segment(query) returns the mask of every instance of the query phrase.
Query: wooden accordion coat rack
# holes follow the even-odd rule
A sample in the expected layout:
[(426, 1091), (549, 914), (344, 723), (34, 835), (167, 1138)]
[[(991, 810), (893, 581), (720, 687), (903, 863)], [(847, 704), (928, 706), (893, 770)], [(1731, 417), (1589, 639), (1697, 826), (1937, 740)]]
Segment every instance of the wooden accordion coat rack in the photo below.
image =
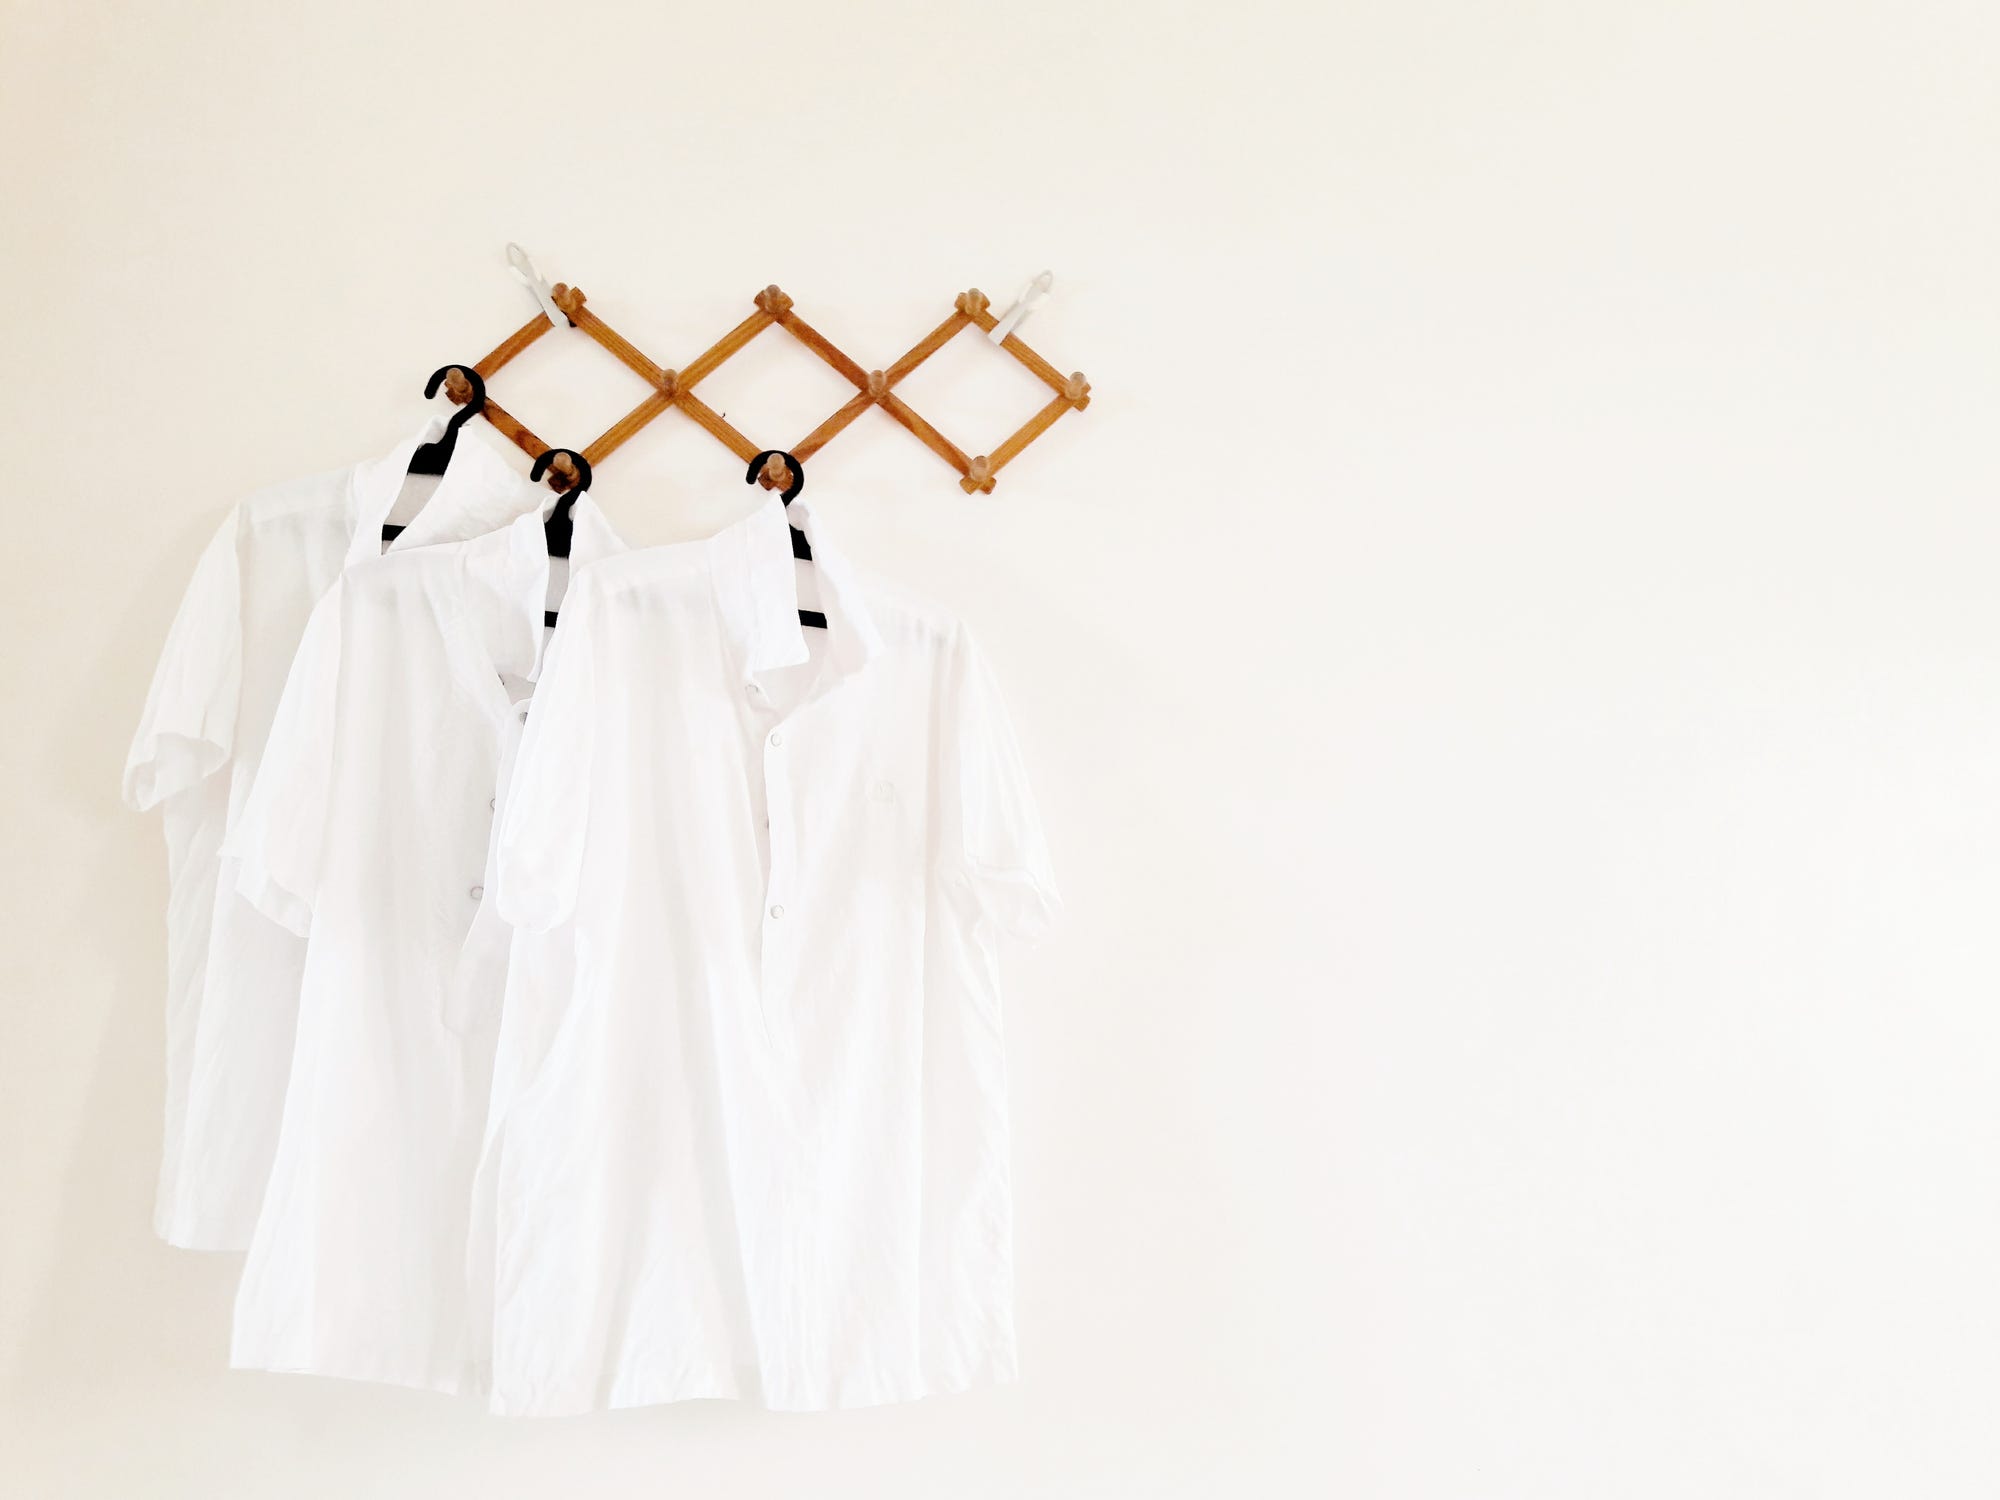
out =
[[(583, 450), (581, 457), (593, 468), (669, 407), (677, 407), (748, 464), (763, 450), (698, 397), (696, 386), (769, 327), (781, 327), (853, 385), (857, 393), (788, 450), (802, 462), (810, 459), (871, 405), (880, 408), (958, 471), (964, 492), (992, 492), (1000, 471), (1066, 412), (1088, 407), (1091, 386), (1080, 372), (1065, 376), (1012, 332), (998, 345), (1052, 389), (1053, 398), (989, 454), (969, 456), (895, 394), (895, 386), (968, 326), (989, 334), (997, 324), (985, 295), (975, 288), (960, 295), (950, 316), (886, 369), (865, 370), (795, 312), (792, 298), (775, 286), (767, 286), (752, 299), (756, 310), (683, 369), (662, 368), (591, 310), (581, 289), (557, 283), (551, 298), (566, 318), (647, 382), (652, 392)], [(473, 367), (483, 384), (554, 326), (546, 314), (538, 313)], [(548, 445), (488, 395), (481, 410), (492, 425), (532, 457), (549, 452)], [(464, 405), (475, 391), (459, 365), (444, 371), (444, 390), (454, 403)], [(557, 450), (549, 465), (550, 481), (560, 491), (574, 484), (579, 474), (564, 450)], [(766, 487), (783, 487), (791, 476), (782, 458), (772, 457), (759, 477)]]

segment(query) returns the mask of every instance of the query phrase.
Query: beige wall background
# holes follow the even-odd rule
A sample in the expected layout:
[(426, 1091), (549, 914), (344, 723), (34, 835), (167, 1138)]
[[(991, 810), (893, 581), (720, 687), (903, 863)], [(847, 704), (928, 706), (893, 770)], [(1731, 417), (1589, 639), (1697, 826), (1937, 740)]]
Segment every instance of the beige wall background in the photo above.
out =
[[(1989, 1497), (2000, 1487), (2000, 1030), (1996, 415), (2000, 410), (2000, 13), (1984, 3), (1449, 4), (950, 3), (138, 5), (12, 0), (0, 7), (0, 426), (10, 477), (0, 793), (0, 1493), (24, 1497), (950, 1496), (1734, 1497)], [(710, 1404), (530, 1425), (419, 1394), (224, 1371), (235, 1260), (167, 1251), (147, 1226), (159, 1138), (163, 863), (157, 827), (114, 801), (126, 736), (196, 549), (229, 503), (262, 484), (381, 450), (414, 424), (428, 372), (485, 351), (529, 312), (501, 257), (513, 238), (664, 363), (685, 364), (773, 281), (864, 364), (886, 364), (974, 284), (1002, 299), (1044, 265), (1059, 278), (1031, 340), (1098, 393), (977, 499), (900, 429), (871, 414), (813, 467), (856, 554), (950, 602), (981, 634), (1013, 698), (1071, 903), (1065, 929), (1010, 973), (1024, 1381), (950, 1401), (807, 1419)], [(750, 503), (724, 450), (672, 415), (603, 467), (597, 494), (634, 541), (699, 534)], [(494, 389), (550, 439), (580, 445), (635, 399), (634, 382), (580, 336), (554, 333)], [(760, 441), (795, 440), (844, 393), (807, 354), (770, 335), (704, 392)], [(1040, 399), (998, 353), (966, 340), (905, 392), (968, 448), (989, 447)]]

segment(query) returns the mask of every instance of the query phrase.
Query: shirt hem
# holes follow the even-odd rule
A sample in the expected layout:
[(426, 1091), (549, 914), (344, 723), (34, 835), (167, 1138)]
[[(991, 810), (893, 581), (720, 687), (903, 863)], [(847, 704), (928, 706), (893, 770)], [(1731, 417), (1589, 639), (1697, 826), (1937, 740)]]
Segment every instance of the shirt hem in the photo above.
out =
[(462, 1376), (450, 1376), (382, 1368), (361, 1362), (315, 1357), (284, 1358), (232, 1352), (229, 1363), (231, 1370), (248, 1373), (315, 1377), (430, 1392), (453, 1396), (482, 1396), (486, 1394), (483, 1386)]
[(169, 1247), (183, 1251), (214, 1253), (242, 1253), (248, 1250), (251, 1237), (251, 1228), (232, 1221), (178, 1214), (158, 1214), (153, 1225), (155, 1236)]
[(800, 1396), (761, 1392), (754, 1379), (719, 1372), (672, 1382), (641, 1382), (616, 1390), (604, 1399), (563, 1395), (520, 1398), (496, 1388), (488, 1398), (488, 1410), (498, 1416), (530, 1419), (573, 1417), (592, 1413), (667, 1405), (692, 1400), (734, 1401), (777, 1413), (803, 1413), (850, 1410), (912, 1402), (1014, 1383), (1018, 1378), (1015, 1370), (987, 1368), (970, 1375), (946, 1380), (920, 1381), (908, 1386), (870, 1386), (844, 1390), (829, 1396)]

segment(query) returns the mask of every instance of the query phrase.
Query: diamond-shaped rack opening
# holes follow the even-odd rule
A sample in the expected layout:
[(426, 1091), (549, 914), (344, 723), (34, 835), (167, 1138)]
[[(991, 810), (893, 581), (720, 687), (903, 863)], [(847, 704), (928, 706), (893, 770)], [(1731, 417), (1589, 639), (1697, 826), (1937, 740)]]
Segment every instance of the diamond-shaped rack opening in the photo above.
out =
[(596, 488), (617, 532), (632, 546), (655, 546), (696, 540), (715, 534), (745, 515), (766, 493), (744, 483), (745, 462), (694, 423), (672, 412), (647, 425), (599, 469)]
[(695, 394), (761, 448), (789, 448), (817, 426), (833, 410), (856, 394), (855, 387), (782, 327), (767, 328), (695, 388)]
[(895, 386), (895, 393), (971, 455), (989, 454), (1057, 394), (1009, 353), (995, 345), (975, 326), (965, 328)]
[(529, 425), (547, 444), (581, 449), (647, 394), (646, 382), (582, 331), (563, 327), (544, 332), (527, 355), (511, 361), (488, 382), (493, 398), (517, 414), (534, 413)]

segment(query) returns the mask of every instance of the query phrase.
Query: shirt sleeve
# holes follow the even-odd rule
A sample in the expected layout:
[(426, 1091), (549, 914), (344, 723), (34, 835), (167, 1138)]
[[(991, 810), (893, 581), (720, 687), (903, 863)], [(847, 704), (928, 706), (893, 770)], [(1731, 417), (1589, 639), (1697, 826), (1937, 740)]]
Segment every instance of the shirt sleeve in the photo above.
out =
[(308, 933), (324, 860), (335, 756), (335, 735), (341, 670), (343, 585), (337, 581), (314, 609), (289, 672), (250, 793), (231, 823), (222, 853), (237, 863), (237, 891), (268, 917), (300, 936)]
[(1018, 942), (1031, 943), (1043, 936), (1061, 908), (1041, 823), (1006, 706), (985, 660), (961, 629), (954, 647), (948, 677), (942, 740), (949, 856), (970, 888), (982, 916)]
[(165, 642), (123, 773), (122, 798), (133, 809), (145, 810), (207, 778), (225, 764), (232, 753), (239, 695), (241, 659), (240, 585), (236, 542), (237, 517), (233, 511), (202, 553)]
[(504, 797), (496, 869), (498, 909), (508, 924), (543, 933), (567, 921), (576, 906), (589, 813), (596, 669), (590, 589), (581, 579), (570, 584), (532, 698), (521, 744)]

